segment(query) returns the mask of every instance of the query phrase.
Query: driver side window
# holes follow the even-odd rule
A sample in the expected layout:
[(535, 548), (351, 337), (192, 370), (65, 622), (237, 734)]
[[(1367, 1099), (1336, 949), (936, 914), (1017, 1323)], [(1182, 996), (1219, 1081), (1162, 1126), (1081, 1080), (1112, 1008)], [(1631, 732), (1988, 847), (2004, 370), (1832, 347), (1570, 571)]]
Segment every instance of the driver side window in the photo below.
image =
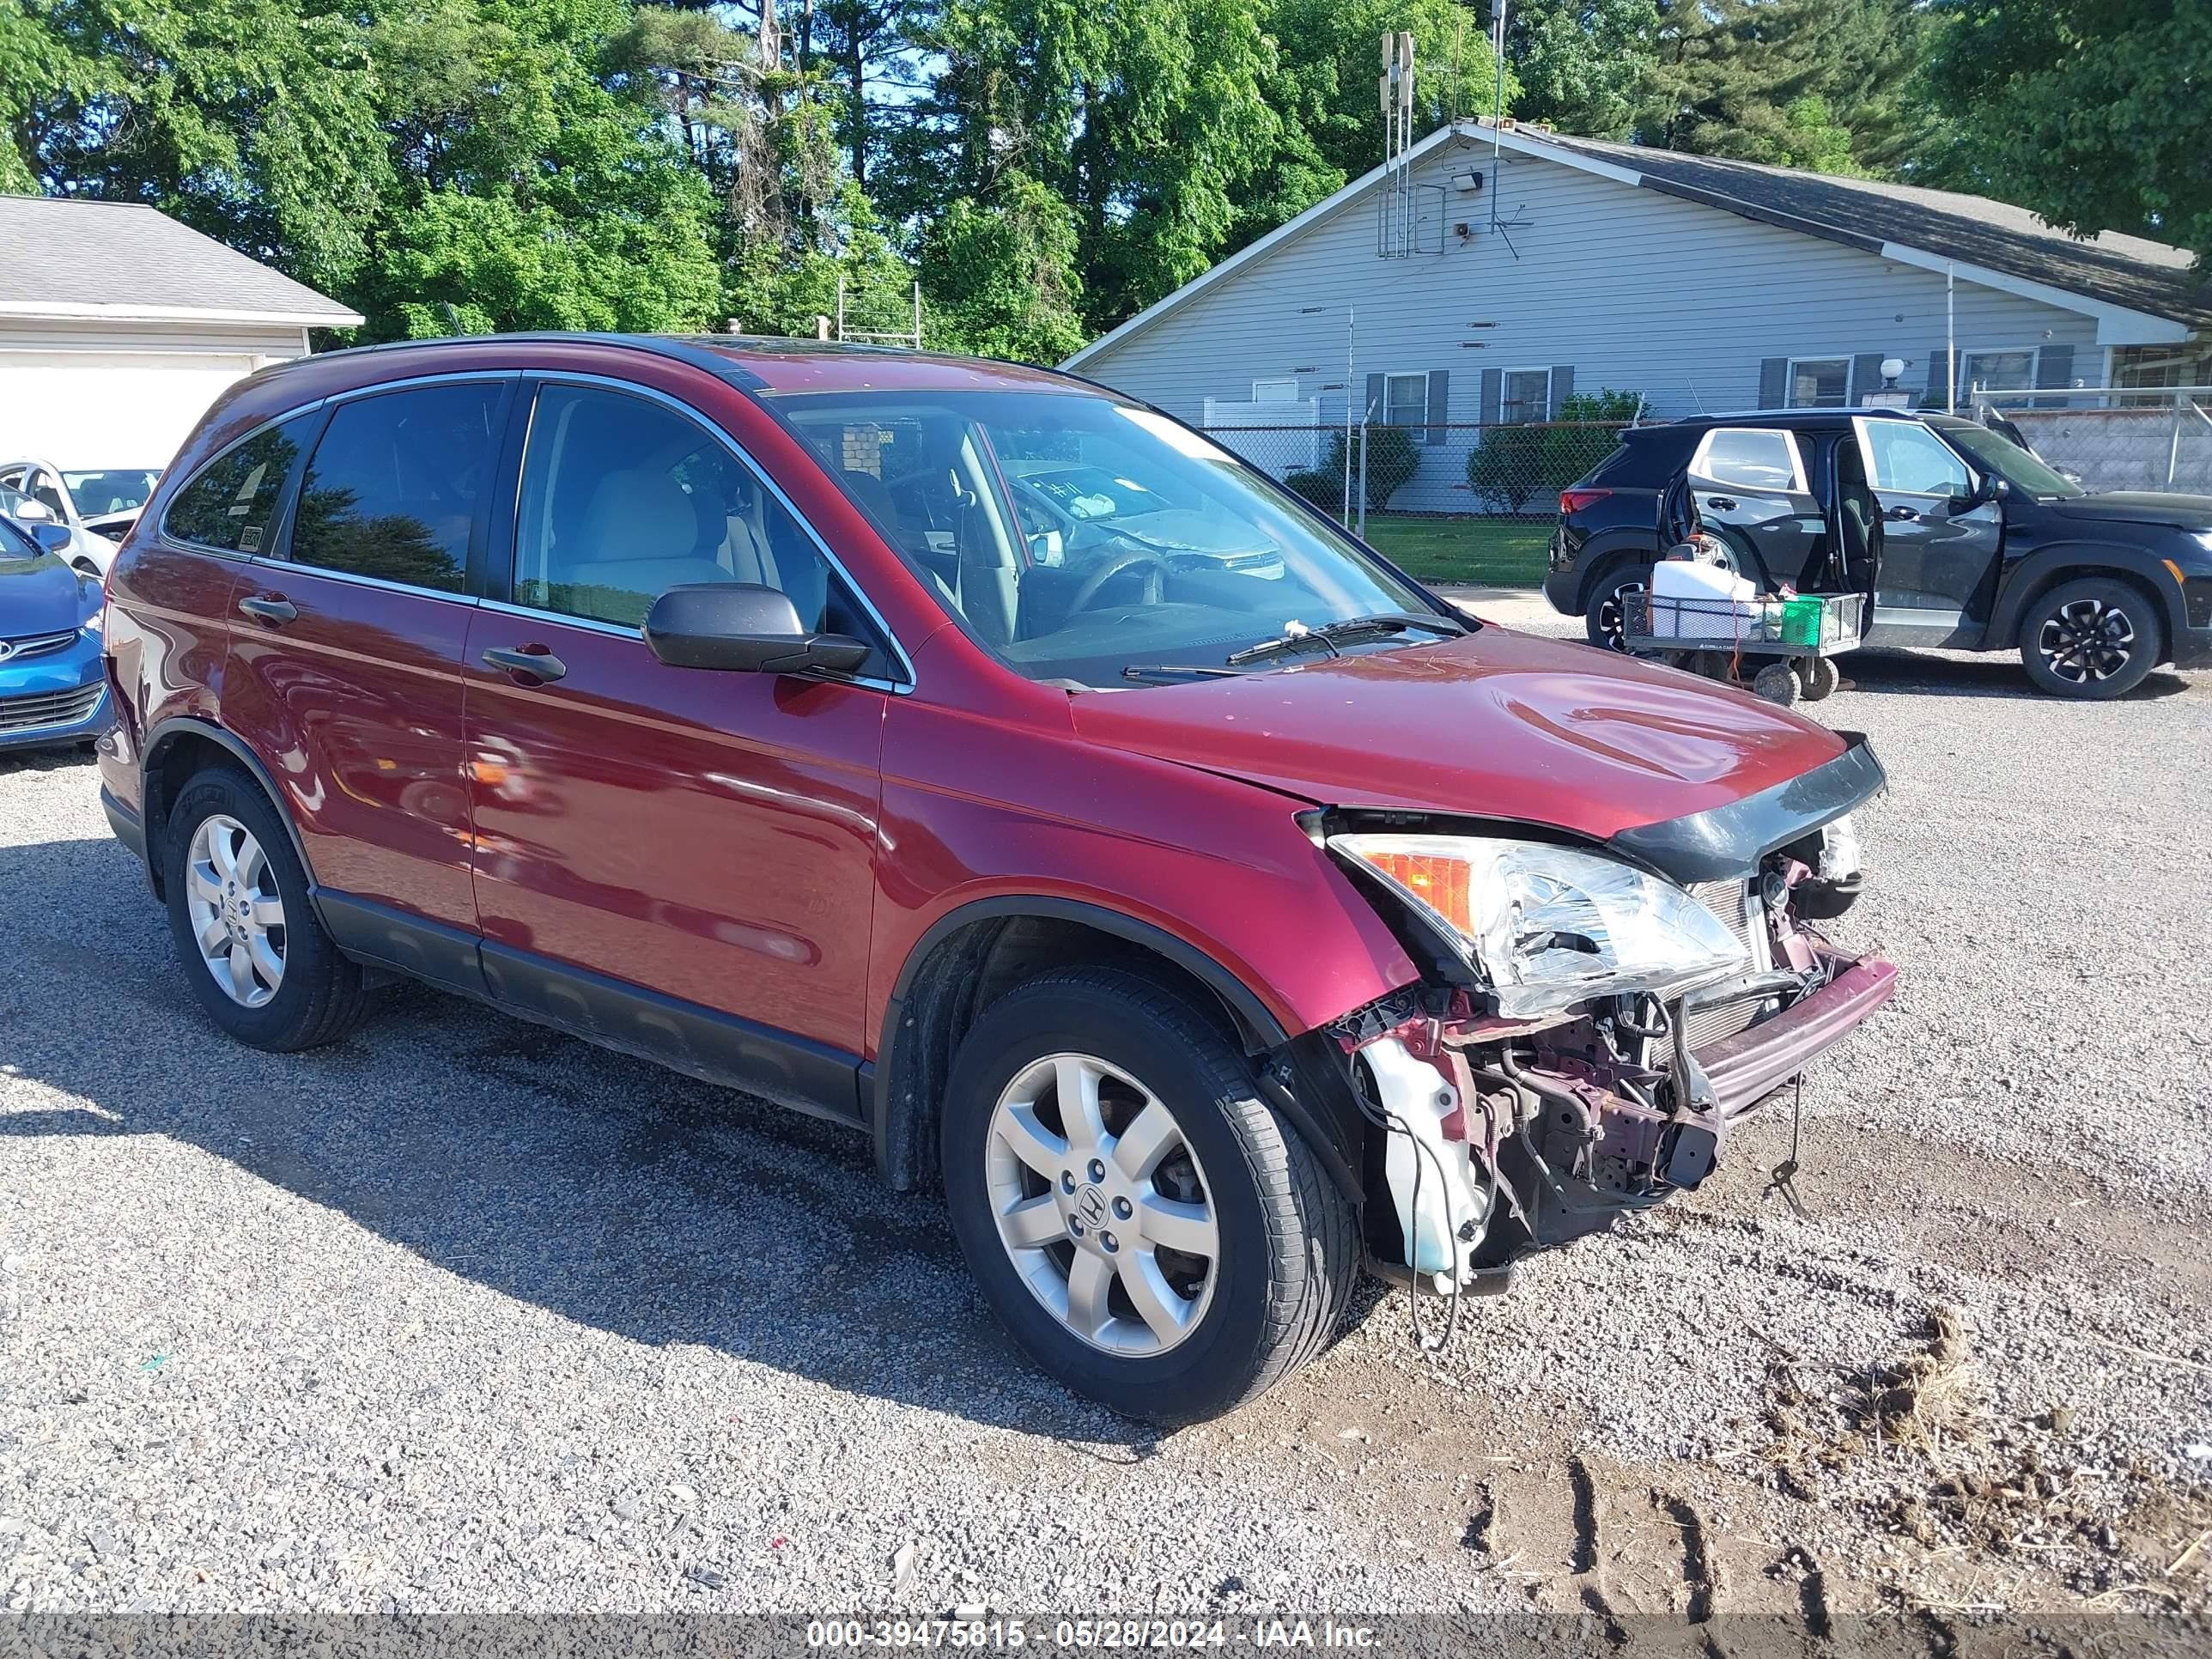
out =
[(1863, 425), (1869, 471), (1875, 489), (1947, 497), (1967, 493), (1972, 475), (1962, 460), (1924, 426), (1905, 421), (1869, 421)]
[(859, 632), (827, 562), (797, 521), (720, 439), (690, 419), (653, 402), (604, 388), (554, 383), (539, 393), (524, 461), (518, 514), (513, 598), (516, 604), (628, 627), (641, 624), (659, 594), (677, 586), (730, 582), (773, 586), (791, 597), (803, 627), (811, 631)]

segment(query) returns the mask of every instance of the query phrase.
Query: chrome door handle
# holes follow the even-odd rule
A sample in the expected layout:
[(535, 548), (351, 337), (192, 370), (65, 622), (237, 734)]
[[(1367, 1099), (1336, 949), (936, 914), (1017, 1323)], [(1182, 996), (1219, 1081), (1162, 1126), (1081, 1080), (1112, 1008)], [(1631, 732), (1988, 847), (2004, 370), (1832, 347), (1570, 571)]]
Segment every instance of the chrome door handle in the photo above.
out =
[(1712, 496), (1706, 499), (1705, 505), (1711, 508), (1722, 511), (1732, 511), (1736, 509), (1739, 504), (1735, 499), (1723, 496)]
[(1898, 505), (1888, 508), (1884, 514), (1886, 520), (1893, 522), (1912, 522), (1920, 520), (1921, 514), (1915, 509), (1908, 506)]
[(237, 608), (242, 614), (269, 626), (280, 626), (295, 620), (298, 613), (295, 606), (280, 595), (248, 596), (238, 601)]
[(543, 647), (536, 649), (494, 647), (483, 651), (482, 659), (486, 665), (531, 683), (544, 684), (562, 679), (568, 671), (564, 662)]

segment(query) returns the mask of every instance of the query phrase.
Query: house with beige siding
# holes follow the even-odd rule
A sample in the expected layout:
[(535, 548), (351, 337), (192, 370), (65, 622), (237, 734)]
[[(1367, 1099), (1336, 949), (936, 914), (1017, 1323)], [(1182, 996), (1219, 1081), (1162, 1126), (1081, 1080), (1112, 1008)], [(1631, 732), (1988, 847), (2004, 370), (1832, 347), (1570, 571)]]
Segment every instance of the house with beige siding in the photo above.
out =
[[(1923, 405), (1966, 407), (1978, 392), (2004, 397), (2082, 386), (2199, 385), (2212, 380), (2212, 299), (2185, 251), (2123, 234), (2075, 239), (2014, 206), (1982, 198), (1587, 140), (1524, 127), (1468, 122), (1429, 134), (1394, 167), (1369, 173), (1094, 342), (1063, 366), (1215, 430), (1340, 426), (1349, 417), (1414, 428), (1421, 460), (1394, 507), (1470, 511), (1466, 459), (1482, 428), (1550, 418), (1577, 390), (1638, 392), (1647, 418), (1749, 408), (1857, 404), (1882, 388), (1885, 359), (1905, 365), (1891, 389)], [(1232, 445), (1280, 476), (1310, 450), (1249, 431)]]

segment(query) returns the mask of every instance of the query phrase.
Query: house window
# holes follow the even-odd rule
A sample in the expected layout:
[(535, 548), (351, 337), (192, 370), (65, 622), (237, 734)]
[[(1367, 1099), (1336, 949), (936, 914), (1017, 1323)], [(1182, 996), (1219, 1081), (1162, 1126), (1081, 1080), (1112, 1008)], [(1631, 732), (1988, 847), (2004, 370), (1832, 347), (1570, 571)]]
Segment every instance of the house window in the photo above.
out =
[(1799, 408), (1843, 407), (1849, 402), (1850, 360), (1847, 356), (1790, 360), (1788, 405)]
[(1386, 375), (1383, 424), (1396, 427), (1418, 427), (1426, 423), (1427, 377), (1425, 374)]
[(1503, 376), (1500, 417), (1505, 424), (1540, 422), (1551, 419), (1551, 371), (1548, 368), (1506, 369)]
[(1293, 403), (1299, 401), (1299, 381), (1294, 377), (1256, 380), (1252, 383), (1252, 401), (1256, 404), (1273, 404)]
[[(2112, 386), (2148, 389), (2212, 386), (2212, 354), (2203, 354), (2193, 344), (2115, 347), (2111, 355), (2111, 383)], [(2118, 399), (2122, 406), (2169, 405), (2173, 400), (2164, 397)]]
[(1977, 392), (2005, 392), (2028, 390), (2033, 387), (2036, 354), (2033, 348), (1964, 351), (1960, 356), (1960, 395), (1963, 401)]

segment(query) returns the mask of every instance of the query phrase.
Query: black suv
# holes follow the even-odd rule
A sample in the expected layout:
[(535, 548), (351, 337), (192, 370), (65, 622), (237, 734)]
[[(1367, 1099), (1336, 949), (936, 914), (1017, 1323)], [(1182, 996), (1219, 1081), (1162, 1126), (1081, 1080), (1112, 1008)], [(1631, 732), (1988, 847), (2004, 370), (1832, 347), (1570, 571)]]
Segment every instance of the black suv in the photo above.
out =
[(1584, 617), (1592, 642), (1620, 648), (1622, 596), (1644, 590), (1656, 553), (1701, 527), (1729, 545), (1740, 571), (1769, 588), (1866, 592), (1873, 602), (1867, 644), (2019, 650), (2031, 681), (2052, 695), (2105, 699), (2125, 693), (2158, 664), (2212, 665), (2212, 496), (2146, 493), (2087, 494), (2015, 443), (1974, 422), (1942, 414), (1823, 408), (1704, 416), (1628, 429), (1613, 453), (1563, 494), (1544, 592), (1558, 611)]

